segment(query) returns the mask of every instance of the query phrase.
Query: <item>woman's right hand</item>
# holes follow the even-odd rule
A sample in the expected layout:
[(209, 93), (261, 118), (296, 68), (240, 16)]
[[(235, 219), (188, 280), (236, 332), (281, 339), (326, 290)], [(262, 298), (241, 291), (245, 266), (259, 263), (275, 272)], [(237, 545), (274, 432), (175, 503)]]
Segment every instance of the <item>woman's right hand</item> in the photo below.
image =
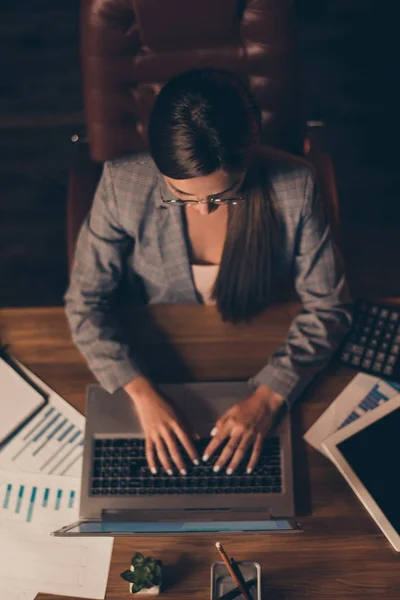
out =
[(158, 393), (149, 380), (144, 377), (139, 377), (127, 384), (124, 388), (133, 401), (145, 435), (146, 451), (147, 462), (152, 473), (157, 474), (157, 456), (161, 465), (169, 475), (173, 475), (172, 461), (182, 475), (187, 475), (187, 469), (179, 448), (178, 441), (185, 450), (193, 463), (199, 465), (199, 457), (193, 442), (176, 410)]

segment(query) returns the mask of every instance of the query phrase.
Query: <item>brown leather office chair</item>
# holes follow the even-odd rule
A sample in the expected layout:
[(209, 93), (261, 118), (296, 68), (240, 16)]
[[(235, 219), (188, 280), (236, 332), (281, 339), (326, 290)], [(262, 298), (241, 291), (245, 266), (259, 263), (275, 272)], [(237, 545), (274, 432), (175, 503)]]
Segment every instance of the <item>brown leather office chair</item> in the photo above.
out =
[(190, 68), (213, 67), (235, 71), (247, 80), (254, 92), (262, 109), (263, 129), (263, 142), (281, 153), (293, 153), (302, 161), (307, 154), (315, 168), (335, 232), (338, 237), (339, 212), (332, 166), (328, 155), (318, 150), (314, 140), (318, 127), (313, 127), (311, 136), (307, 134), (301, 91), (301, 78), (297, 61), (292, 0), (81, 0), (81, 55), (86, 131), (84, 137), (74, 136), (76, 151), (70, 178), (67, 219), (68, 249), (69, 263), (71, 267), (77, 233), (90, 206), (103, 162), (121, 155), (145, 149), (148, 116), (159, 89), (169, 78)]

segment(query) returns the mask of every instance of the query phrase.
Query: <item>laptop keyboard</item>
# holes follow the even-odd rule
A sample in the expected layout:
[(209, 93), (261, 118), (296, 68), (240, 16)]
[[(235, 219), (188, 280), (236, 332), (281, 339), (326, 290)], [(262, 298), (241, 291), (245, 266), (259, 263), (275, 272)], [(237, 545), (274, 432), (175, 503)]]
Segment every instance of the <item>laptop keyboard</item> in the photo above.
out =
[[(154, 476), (146, 464), (144, 439), (94, 439), (93, 465), (90, 484), (90, 495), (115, 495), (144, 496), (170, 494), (188, 495), (193, 494), (213, 494), (282, 493), (280, 445), (279, 437), (272, 437), (265, 440), (261, 457), (257, 466), (249, 476), (245, 471), (248, 459), (231, 475), (226, 475), (222, 469), (219, 473), (213, 473), (213, 466), (217, 460), (218, 454), (198, 466), (191, 465), (186, 461), (188, 474), (182, 477), (177, 470), (173, 476), (168, 476), (161, 468)], [(196, 443), (200, 458), (211, 438), (203, 438)]]

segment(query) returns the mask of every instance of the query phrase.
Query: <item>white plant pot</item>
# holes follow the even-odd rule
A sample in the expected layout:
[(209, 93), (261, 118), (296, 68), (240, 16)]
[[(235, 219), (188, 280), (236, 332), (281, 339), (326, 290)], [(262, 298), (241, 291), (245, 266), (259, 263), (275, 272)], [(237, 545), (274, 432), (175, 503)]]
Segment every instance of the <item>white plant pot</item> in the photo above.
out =
[[(130, 583), (129, 585), (129, 589), (130, 593), (138, 597), (143, 596), (149, 596), (151, 595), (156, 596), (160, 594), (160, 585), (156, 586), (154, 586), (151, 588), (143, 589), (139, 592), (132, 593), (133, 584)], [(134, 568), (131, 564), (130, 569), (132, 571), (134, 571)]]

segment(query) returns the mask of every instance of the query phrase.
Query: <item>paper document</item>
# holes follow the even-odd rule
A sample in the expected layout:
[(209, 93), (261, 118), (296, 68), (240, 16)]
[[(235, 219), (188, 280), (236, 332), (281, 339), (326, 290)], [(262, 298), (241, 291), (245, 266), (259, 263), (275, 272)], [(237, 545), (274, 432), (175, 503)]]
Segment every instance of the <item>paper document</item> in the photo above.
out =
[(6, 600), (35, 600), (36, 597), (38, 592), (26, 590), (20, 590), (3, 586), (0, 581), (0, 598)]
[(0, 452), (0, 468), (26, 472), (73, 476), (81, 476), (85, 418), (59, 395), (25, 367), (19, 363), (19, 365), (35, 383), (49, 395), (48, 403), (41, 409), (36, 416), (8, 442)]
[(46, 398), (36, 390), (0, 356), (0, 444), (30, 416), (46, 402)]
[(358, 373), (354, 378), (336, 399), (332, 402), (328, 408), (306, 433), (303, 438), (317, 450), (323, 453), (322, 446), (322, 442), (334, 432), (362, 416), (368, 411), (373, 409), (400, 393), (400, 385), (394, 382), (377, 378), (363, 373)]
[[(26, 600), (32, 597), (28, 593), (39, 592), (91, 598), (104, 598), (107, 583), (113, 543), (113, 538), (58, 538), (49, 536), (51, 532), (78, 519), (79, 479), (63, 476), (38, 475), (0, 470), (0, 591), (8, 588), (20, 593), (27, 593)], [(25, 600), (25, 596), (21, 595), (21, 600)]]

